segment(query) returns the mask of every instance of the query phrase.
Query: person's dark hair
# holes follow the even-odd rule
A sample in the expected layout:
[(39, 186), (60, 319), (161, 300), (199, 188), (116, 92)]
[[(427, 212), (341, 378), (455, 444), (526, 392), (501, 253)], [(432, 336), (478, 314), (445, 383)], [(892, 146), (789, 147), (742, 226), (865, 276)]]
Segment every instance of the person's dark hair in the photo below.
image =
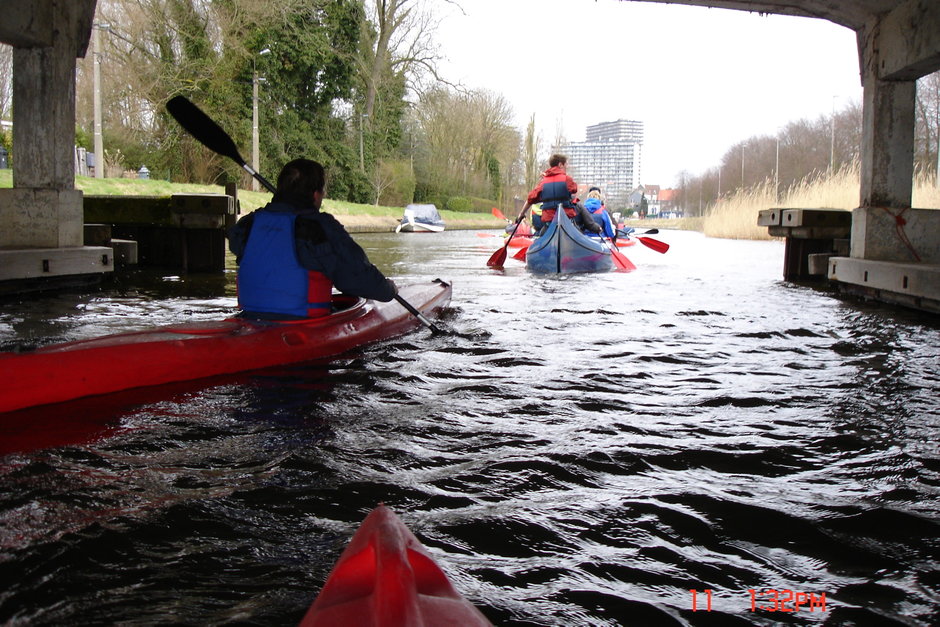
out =
[(277, 202), (284, 202), (299, 208), (307, 208), (313, 206), (313, 192), (318, 191), (323, 191), (325, 184), (325, 171), (321, 164), (312, 160), (301, 158), (290, 161), (282, 169), (277, 180), (277, 188), (273, 200)]
[(567, 156), (560, 154), (553, 154), (549, 160), (549, 167), (555, 167), (562, 164), (567, 164)]

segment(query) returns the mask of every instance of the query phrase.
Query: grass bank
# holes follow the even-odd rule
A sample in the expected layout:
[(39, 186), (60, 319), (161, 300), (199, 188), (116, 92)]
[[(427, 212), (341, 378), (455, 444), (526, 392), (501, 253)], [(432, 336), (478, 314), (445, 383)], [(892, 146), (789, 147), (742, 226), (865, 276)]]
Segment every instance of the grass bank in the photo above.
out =
[[(75, 182), (75, 187), (87, 195), (169, 196), (176, 193), (223, 193), (223, 188), (215, 185), (179, 184), (165, 181), (117, 178), (99, 179), (78, 176)], [(403, 208), (367, 205), (334, 200), (327, 198), (324, 202), (324, 210), (334, 215), (350, 232), (381, 231), (393, 231), (402, 216)], [(449, 230), (502, 228), (505, 223), (489, 214), (460, 212), (441, 210), (441, 214)], [(249, 212), (270, 202), (271, 193), (239, 190), (238, 197), (242, 213)], [(0, 188), (12, 188), (12, 170), (0, 170)]]

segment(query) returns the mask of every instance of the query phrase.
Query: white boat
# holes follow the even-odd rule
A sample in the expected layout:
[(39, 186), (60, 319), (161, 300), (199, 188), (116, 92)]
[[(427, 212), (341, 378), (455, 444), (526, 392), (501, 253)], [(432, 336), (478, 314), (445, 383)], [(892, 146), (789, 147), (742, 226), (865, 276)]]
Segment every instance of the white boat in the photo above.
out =
[(442, 232), (445, 228), (445, 224), (434, 204), (408, 204), (404, 210), (404, 215), (394, 232)]

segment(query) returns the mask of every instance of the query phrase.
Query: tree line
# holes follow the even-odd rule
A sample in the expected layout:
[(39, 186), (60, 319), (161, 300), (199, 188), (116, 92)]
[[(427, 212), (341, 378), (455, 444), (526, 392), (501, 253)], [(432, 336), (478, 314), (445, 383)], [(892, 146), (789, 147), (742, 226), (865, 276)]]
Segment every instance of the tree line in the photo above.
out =
[(148, 167), (152, 177), (181, 182), (220, 183), (238, 179), (246, 188), (251, 182), (238, 167), (205, 149), (185, 133), (165, 111), (165, 102), (178, 94), (188, 97), (227, 130), (250, 162), (255, 81), (257, 89), (259, 169), (271, 179), (288, 160), (303, 156), (321, 161), (327, 168), (330, 198), (391, 206), (431, 201), (443, 207), (489, 211), (518, 176), (520, 141), (512, 123), (512, 109), (502, 96), (482, 90), (468, 90), (451, 84), (437, 72), (441, 56), (434, 39), (436, 21), (419, 0), (99, 0), (96, 18), (101, 51), (90, 50), (76, 70), (78, 145), (93, 150), (94, 106), (93, 61), (100, 59), (104, 165), (111, 173)]
[[(854, 101), (828, 116), (822, 115), (814, 119), (802, 119), (788, 123), (774, 136), (766, 135), (754, 136), (738, 142), (727, 149), (718, 165), (696, 176), (686, 171), (680, 172), (677, 183), (677, 204), (690, 216), (700, 216), (719, 199), (739, 191), (768, 183), (776, 186), (780, 198), (792, 186), (834, 173), (848, 167), (857, 167), (859, 162), (862, 130), (862, 105)], [(936, 176), (940, 143), (940, 71), (922, 78), (917, 83), (917, 95), (915, 109), (915, 174)]]
[[(396, 206), (416, 200), (454, 209), (487, 211), (495, 204), (505, 209), (537, 183), (546, 156), (532, 116), (524, 130), (514, 129), (512, 107), (501, 94), (455, 86), (437, 72), (441, 54), (435, 41), (436, 19), (420, 0), (99, 0), (95, 22), (101, 50), (93, 48), (77, 64), (77, 144), (93, 151), (94, 106), (93, 62), (99, 60), (104, 152), (97, 163), (112, 175), (146, 166), (155, 179), (218, 184), (237, 179), (244, 188), (251, 184), (243, 170), (199, 145), (165, 112), (164, 103), (177, 94), (189, 97), (229, 132), (245, 156), (250, 154), (255, 81), (258, 88), (260, 170), (271, 178), (287, 160), (304, 156), (322, 161), (328, 168), (330, 197), (340, 200)], [(776, 136), (755, 136), (730, 145), (718, 165), (697, 176), (683, 170), (675, 183), (679, 203), (689, 216), (701, 214), (722, 195), (771, 180), (782, 193), (789, 186), (858, 161), (861, 131), (861, 106), (854, 102), (831, 115), (788, 123)], [(935, 173), (940, 142), (940, 76), (940, 72), (918, 80), (915, 159), (918, 172)], [(0, 119), (11, 119), (10, 47), (0, 45)], [(1, 139), (9, 151), (11, 138), (7, 132)]]

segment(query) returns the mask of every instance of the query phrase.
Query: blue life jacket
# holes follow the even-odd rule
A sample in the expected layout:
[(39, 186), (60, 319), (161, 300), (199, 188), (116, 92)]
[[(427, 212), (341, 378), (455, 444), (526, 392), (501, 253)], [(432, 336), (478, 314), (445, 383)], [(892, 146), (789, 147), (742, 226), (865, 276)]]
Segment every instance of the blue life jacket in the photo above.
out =
[(238, 271), (237, 281), (239, 306), (243, 311), (278, 314), (300, 317), (317, 317), (329, 315), (331, 307), (332, 282), (322, 273), (308, 270), (300, 265), (295, 251), (294, 236), (296, 213), (260, 210), (255, 212), (251, 229)]

